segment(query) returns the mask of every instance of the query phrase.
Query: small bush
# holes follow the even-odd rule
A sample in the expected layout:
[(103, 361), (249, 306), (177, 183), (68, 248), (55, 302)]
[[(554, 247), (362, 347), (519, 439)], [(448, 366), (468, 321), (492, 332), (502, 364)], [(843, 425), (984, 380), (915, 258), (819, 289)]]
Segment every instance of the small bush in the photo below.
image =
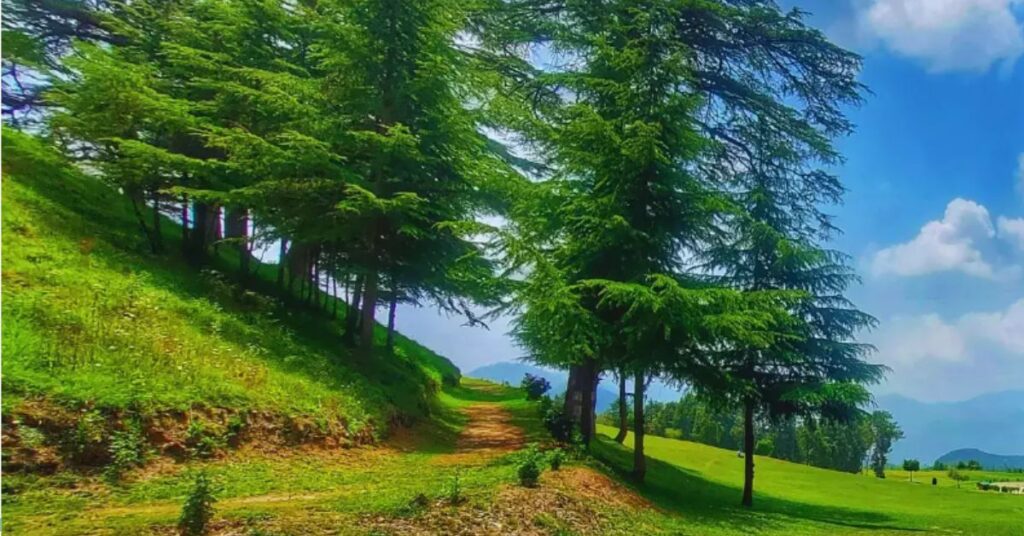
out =
[(520, 484), (525, 487), (536, 487), (541, 473), (540, 462), (541, 456), (537, 449), (536, 445), (531, 445), (521, 453), (521, 458), (517, 468), (517, 474)]
[(561, 405), (557, 404), (553, 404), (548, 410), (543, 419), (543, 424), (555, 440), (563, 442), (571, 442), (573, 438), (574, 423)]
[(242, 414), (237, 414), (230, 417), (226, 423), (225, 441), (233, 446), (237, 446), (240, 437), (246, 426), (246, 417)]
[(209, 523), (214, 513), (213, 505), (216, 501), (210, 481), (204, 472), (198, 472), (196, 476), (191, 489), (184, 504), (178, 524), (178, 528), (182, 536), (200, 536), (207, 533)]
[(117, 482), (127, 470), (141, 465), (145, 462), (146, 444), (143, 436), (141, 424), (133, 419), (126, 422), (124, 430), (113, 433), (109, 449), (111, 461), (104, 471), (104, 477), (110, 482)]
[(678, 429), (678, 428), (666, 427), (664, 431), (665, 437), (671, 439), (683, 439), (683, 434), (682, 430)]
[(223, 446), (223, 441), (210, 431), (202, 421), (198, 419), (192, 419), (189, 424), (186, 434), (186, 443), (189, 447), (193, 456), (200, 458), (209, 458), (214, 456), (217, 450)]
[(106, 440), (105, 419), (99, 412), (92, 410), (83, 414), (76, 425), (63, 437), (62, 446), (75, 462), (88, 462), (96, 452), (103, 453), (103, 445)]
[(564, 452), (560, 449), (556, 449), (551, 452), (549, 460), (550, 466), (553, 471), (558, 471), (562, 465), (564, 460)]
[(460, 473), (457, 468), (444, 497), (449, 504), (456, 505), (460, 504), (466, 500), (462, 492), (460, 478)]
[(526, 373), (521, 383), (521, 387), (527, 392), (527, 400), (539, 400), (544, 394), (550, 390), (550, 383), (545, 378)]

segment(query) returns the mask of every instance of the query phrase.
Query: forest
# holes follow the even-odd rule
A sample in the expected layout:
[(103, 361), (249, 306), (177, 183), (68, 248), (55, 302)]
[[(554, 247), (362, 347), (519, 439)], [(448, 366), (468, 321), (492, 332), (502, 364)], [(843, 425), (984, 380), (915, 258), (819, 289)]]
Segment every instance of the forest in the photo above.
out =
[[(833, 169), (843, 161), (835, 143), (854, 129), (846, 114), (870, 93), (858, 80), (862, 60), (807, 24), (803, 11), (784, 11), (772, 0), (136, 0), (15, 0), (5, 3), (3, 42), (3, 126), (43, 139), (84, 173), (101, 179), (132, 204), (137, 232), (154, 258), (182, 257), (198, 271), (209, 265), (215, 252), (232, 251), (239, 285), (255, 285), (256, 256), (268, 251), (279, 268), (274, 283), (293, 303), (344, 319), (344, 341), (355, 361), (393, 360), (398, 304), (430, 305), (484, 328), (493, 317), (512, 317), (514, 337), (532, 362), (570, 371), (569, 389), (562, 410), (585, 450), (596, 435), (595, 389), (601, 378), (619, 377), (620, 409), (609, 421), (631, 428), (633, 480), (646, 479), (645, 416), (644, 392), (652, 377), (688, 387), (694, 398), (737, 415), (735, 447), (744, 454), (743, 506), (753, 506), (755, 454), (785, 426), (814, 430), (868, 421), (869, 390), (887, 372), (856, 337), (877, 322), (845, 297), (857, 278), (848, 256), (829, 245), (839, 230), (830, 214), (846, 191)], [(166, 241), (168, 222), (180, 224), (180, 240)], [(376, 321), (387, 325), (384, 342), (373, 336)]]

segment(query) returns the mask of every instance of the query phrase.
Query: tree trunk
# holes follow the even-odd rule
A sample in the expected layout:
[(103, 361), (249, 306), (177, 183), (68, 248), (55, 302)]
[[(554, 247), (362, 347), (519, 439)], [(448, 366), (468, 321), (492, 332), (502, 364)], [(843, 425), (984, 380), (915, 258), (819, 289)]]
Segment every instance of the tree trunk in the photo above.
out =
[(588, 357), (580, 367), (577, 380), (577, 386), (579, 390), (580, 411), (578, 423), (584, 446), (588, 447), (594, 435), (596, 429), (595, 406), (596, 402), (595, 398), (597, 378), (598, 373), (596, 360)]
[(190, 239), (189, 258), (194, 263), (200, 263), (205, 259), (211, 231), (212, 227), (211, 214), (211, 207), (204, 203), (193, 203), (194, 224)]
[(618, 404), (619, 422), (619, 430), (615, 438), (615, 442), (623, 443), (627, 435), (628, 429), (628, 410), (627, 397), (626, 376), (624, 372), (620, 371), (619, 376), (619, 400)]
[(285, 238), (281, 238), (279, 247), (278, 264), (277, 283), (279, 288), (284, 288), (284, 281), (286, 265), (287, 241)]
[(394, 347), (394, 337), (396, 317), (397, 301), (398, 303), (397, 294), (397, 290), (393, 289), (389, 303), (386, 346), (388, 352), (391, 353)]
[(333, 292), (332, 291), (331, 312), (332, 320), (337, 320), (337, 307), (339, 299), (338, 294), (337, 278), (335, 276), (330, 278), (331, 279)]
[(633, 477), (638, 482), (643, 482), (646, 474), (646, 462), (644, 454), (644, 403), (645, 381), (644, 372), (638, 372), (634, 378), (634, 401), (633, 409), (634, 417), (634, 456)]
[(344, 339), (349, 346), (355, 346), (356, 333), (358, 329), (358, 321), (361, 304), (363, 281), (362, 276), (357, 276), (354, 282), (353, 295), (352, 300), (348, 305), (346, 312)]
[(182, 247), (185, 252), (187, 252), (189, 247), (189, 203), (187, 194), (182, 196), (181, 215), (182, 237)]
[(156, 242), (157, 250), (163, 252), (163, 241), (161, 221), (160, 204), (160, 194), (154, 190), (152, 194), (153, 200), (153, 231)]
[(366, 355), (372, 354), (374, 340), (375, 312), (378, 296), (378, 273), (371, 269), (364, 277), (364, 287), (362, 299), (360, 334), (360, 346)]
[(225, 232), (225, 237), (237, 241), (236, 247), (239, 257), (239, 270), (243, 280), (248, 272), (250, 255), (248, 243), (248, 212), (246, 209), (234, 208), (224, 208)]
[(144, 194), (140, 191), (133, 191), (129, 195), (134, 213), (143, 235), (147, 241), (152, 253), (156, 254), (160, 252), (159, 243), (155, 237), (152, 230), (147, 225), (144, 215), (142, 211), (144, 207)]
[(749, 508), (752, 507), (753, 486), (754, 476), (754, 450), (755, 446), (754, 427), (754, 401), (751, 399), (746, 399), (744, 407), (744, 484), (742, 499), (742, 505)]
[(212, 205), (212, 216), (210, 222), (209, 236), (208, 240), (213, 244), (213, 249), (215, 253), (219, 252), (220, 241), (224, 237), (222, 221), (222, 207), (218, 205)]
[(581, 365), (571, 365), (569, 369), (569, 376), (567, 382), (564, 411), (567, 416), (575, 423), (579, 424), (581, 417), (581, 391), (579, 386), (582, 376), (581, 369)]

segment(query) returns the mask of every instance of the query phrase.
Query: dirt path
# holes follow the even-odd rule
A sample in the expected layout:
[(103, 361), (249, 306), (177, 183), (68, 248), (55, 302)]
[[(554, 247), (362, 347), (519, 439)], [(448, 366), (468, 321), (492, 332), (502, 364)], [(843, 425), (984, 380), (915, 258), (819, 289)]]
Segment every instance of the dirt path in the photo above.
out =
[(502, 405), (495, 403), (477, 403), (466, 408), (465, 413), (469, 420), (457, 439), (454, 453), (439, 456), (433, 459), (432, 463), (443, 465), (470, 465), (483, 463), (507, 453), (522, 448), (526, 442), (522, 429), (512, 423), (512, 415)]

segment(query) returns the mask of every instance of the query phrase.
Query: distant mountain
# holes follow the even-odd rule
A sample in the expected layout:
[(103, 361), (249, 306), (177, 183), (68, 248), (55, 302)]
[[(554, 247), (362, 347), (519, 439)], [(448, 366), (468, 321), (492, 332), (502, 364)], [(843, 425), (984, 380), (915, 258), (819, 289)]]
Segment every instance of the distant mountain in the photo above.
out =
[[(543, 377), (551, 383), (552, 388), (550, 394), (554, 396), (565, 391), (568, 379), (567, 372), (549, 369), (518, 362), (500, 362), (481, 367), (469, 372), (467, 376), (485, 379), (497, 382), (506, 382), (512, 385), (518, 385), (526, 373)], [(599, 412), (603, 411), (618, 400), (617, 387), (612, 379), (604, 378), (597, 388), (597, 408)], [(661, 382), (652, 382), (648, 391), (649, 399), (660, 401), (676, 401), (681, 396), (679, 391)], [(632, 384), (628, 389), (632, 393)]]
[(1003, 455), (993, 454), (976, 449), (970, 448), (955, 450), (941, 456), (936, 460), (947, 465), (954, 465), (961, 461), (966, 462), (973, 460), (979, 461), (983, 468), (992, 470), (1003, 469), (1024, 469), (1024, 456), (1018, 455)]
[(884, 395), (876, 398), (879, 408), (890, 412), (904, 431), (905, 438), (895, 443), (889, 458), (894, 464), (908, 458), (920, 459), (923, 464), (930, 464), (944, 454), (957, 449), (973, 448), (980, 451), (1024, 454), (1024, 390), (1014, 390), (983, 395), (960, 402), (925, 403), (899, 395)]

